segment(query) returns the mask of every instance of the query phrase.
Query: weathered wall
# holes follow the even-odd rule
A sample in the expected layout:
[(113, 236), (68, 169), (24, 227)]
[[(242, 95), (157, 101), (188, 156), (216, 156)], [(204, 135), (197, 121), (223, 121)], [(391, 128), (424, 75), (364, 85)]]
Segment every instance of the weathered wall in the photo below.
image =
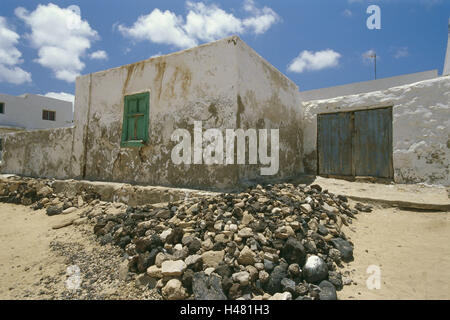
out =
[(305, 167), (308, 173), (317, 173), (316, 158), (317, 114), (344, 111), (360, 110), (388, 106), (393, 106), (393, 154), (394, 180), (398, 183), (417, 183), (422, 182), (431, 184), (450, 185), (450, 174), (449, 170), (450, 152), (450, 76), (447, 76), (381, 91), (340, 97), (332, 99), (311, 101), (303, 103), (305, 115), (304, 141)]
[(73, 135), (73, 128), (60, 128), (58, 129), (49, 129), (19, 132), (15, 133), (1, 134), (3, 149), (1, 168), (2, 173), (16, 174), (35, 177), (44, 177), (64, 179), (72, 177), (70, 162), (71, 162)]
[(21, 127), (4, 126), (0, 126), (0, 134), (8, 133), (12, 133), (20, 131), (22, 131), (26, 130), (25, 128)]
[(450, 19), (449, 17), (448, 32), (448, 37), (446, 54), (445, 58), (443, 71), (443, 75), (450, 75)]
[[(240, 180), (253, 180), (262, 181), (270, 179), (284, 178), (294, 176), (303, 172), (303, 137), (302, 128), (303, 116), (299, 98), (297, 85), (260, 56), (251, 48), (243, 42), (239, 40), (237, 47), (239, 71), (238, 88), (238, 104), (236, 128), (275, 129), (279, 129), (279, 169), (278, 174), (271, 176), (261, 176), (260, 167), (268, 167), (268, 165), (259, 165), (238, 166)], [(270, 137), (267, 143), (270, 147)]]
[[(199, 164), (175, 165), (171, 159), (171, 152), (176, 143), (171, 141), (171, 135), (176, 128), (187, 129), (194, 138), (193, 126), (195, 121), (202, 121), (204, 131), (210, 128), (221, 128), (225, 140), (225, 129), (248, 128), (280, 128), (280, 176), (290, 176), (301, 171), (301, 137), (298, 92), (297, 86), (260, 57), (237, 37), (230, 37), (203, 46), (78, 78), (75, 105), (75, 123), (73, 174), (79, 178), (144, 184), (221, 189), (235, 186), (238, 182), (259, 176), (258, 165), (250, 166), (218, 164), (212, 165)], [(142, 92), (150, 92), (149, 141), (146, 147), (120, 148), (124, 96)]]
[[(171, 141), (171, 136), (174, 130), (180, 128), (189, 130), (193, 139), (193, 122), (203, 120), (203, 127), (234, 127), (237, 107), (237, 70), (235, 42), (226, 39), (216, 42), (180, 52), (85, 76), (77, 79), (77, 85), (75, 105), (75, 117), (74, 154), (76, 158), (73, 164), (73, 173), (80, 178), (158, 185), (167, 185), (185, 187), (221, 187), (236, 184), (237, 174), (232, 172), (225, 166), (183, 165), (174, 165), (171, 160), (171, 151), (176, 143)], [(121, 148), (120, 144), (122, 128), (124, 96), (142, 92), (150, 92), (149, 141), (147, 146), (139, 148)]]
[[(317, 114), (393, 106), (393, 133), (395, 181), (401, 183), (423, 182), (449, 185), (450, 134), (449, 129), (450, 77), (442, 77), (380, 91), (339, 97), (331, 99), (302, 102), (296, 85), (257, 54), (237, 37), (231, 37), (180, 52), (77, 78), (74, 121), (75, 128), (59, 129), (3, 134), (3, 155), (2, 172), (32, 176), (96, 180), (150, 185), (216, 189), (223, 190), (248, 181), (267, 181), (286, 178), (306, 172), (316, 173), (316, 158)], [(175, 165), (171, 158), (172, 149), (177, 143), (170, 140), (175, 129), (187, 129), (194, 138), (194, 121), (202, 121), (203, 131), (212, 128), (224, 129), (280, 129), (279, 173), (274, 176), (261, 176), (260, 169), (269, 165), (251, 165), (201, 164)], [(123, 119), (124, 96), (142, 92), (150, 92), (149, 141), (145, 147), (120, 147)]]

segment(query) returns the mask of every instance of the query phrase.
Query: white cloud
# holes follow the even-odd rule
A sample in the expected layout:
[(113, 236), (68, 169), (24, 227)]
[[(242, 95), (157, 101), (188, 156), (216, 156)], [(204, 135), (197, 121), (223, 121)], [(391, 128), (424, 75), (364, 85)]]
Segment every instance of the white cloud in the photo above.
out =
[(51, 98), (53, 98), (70, 102), (74, 103), (75, 97), (73, 94), (71, 94), (63, 92), (55, 93), (57, 92), (49, 92), (43, 95), (43, 96)]
[(21, 52), (14, 46), (17, 44), (20, 37), (17, 33), (7, 27), (6, 23), (6, 19), (4, 17), (0, 17), (0, 45), (1, 43), (0, 52), (0, 63), (7, 65), (14, 65), (23, 62), (21, 58)]
[(345, 9), (342, 13), (343, 16), (348, 17), (352, 17), (353, 15), (352, 11), (348, 9)]
[(367, 50), (367, 51), (363, 53), (363, 57), (366, 58), (368, 58), (374, 55), (375, 54), (375, 50), (371, 49)]
[(92, 59), (102, 60), (103, 59), (108, 59), (108, 56), (106, 52), (102, 50), (98, 50), (90, 54), (89, 57)]
[(136, 40), (147, 40), (156, 43), (174, 45), (181, 48), (191, 47), (197, 44), (196, 40), (189, 37), (183, 27), (183, 19), (177, 16), (172, 12), (167, 10), (163, 12), (158, 9), (154, 9), (149, 15), (140, 16), (133, 26), (129, 28), (122, 25), (118, 25), (118, 29), (123, 35), (128, 36)]
[(244, 10), (250, 15), (243, 19), (237, 17), (232, 13), (227, 12), (214, 4), (206, 4), (202, 2), (195, 3), (187, 0), (186, 4), (188, 12), (185, 18), (178, 16), (171, 11), (167, 10), (163, 12), (157, 8), (147, 15), (140, 16), (137, 20), (130, 28), (123, 25), (118, 25), (118, 29), (123, 35), (139, 41), (146, 40), (156, 43), (172, 45), (181, 48), (187, 48), (195, 46), (201, 41), (212, 41), (233, 34), (242, 34), (246, 33), (261, 34), (267, 31), (272, 25), (280, 20), (277, 14), (271, 9), (267, 7), (260, 9), (256, 7), (254, 1), (246, 1), (244, 4)]
[(305, 71), (317, 71), (322, 69), (335, 67), (339, 65), (339, 60), (342, 54), (330, 49), (314, 52), (305, 50), (300, 53), (299, 56), (294, 59), (288, 67), (288, 71), (292, 72), (301, 73)]
[(162, 52), (159, 52), (151, 56), (149, 57), (152, 58), (158, 57), (163, 55)]
[(96, 31), (92, 29), (87, 21), (81, 19), (81, 15), (79, 7), (75, 6), (71, 6), (67, 8), (61, 8), (53, 3), (46, 5), (38, 5), (35, 11), (29, 12), (25, 8), (20, 7), (15, 10), (16, 15), (26, 23), (31, 29), (31, 34), (27, 35), (33, 45), (38, 51), (38, 57), (35, 61), (41, 65), (51, 69), (57, 79), (73, 82), (86, 65), (81, 60), (87, 49), (91, 48), (91, 42), (99, 38)]
[(410, 56), (409, 55), (409, 51), (408, 47), (400, 47), (402, 48), (397, 48), (397, 49), (394, 55), (395, 58), (398, 59), (406, 57)]
[(271, 8), (265, 7), (261, 9), (257, 8), (253, 0), (247, 0), (244, 4), (244, 10), (252, 14), (252, 16), (247, 18), (243, 20), (243, 25), (248, 28), (253, 29), (254, 34), (261, 34), (266, 32), (273, 24), (277, 23), (280, 19), (278, 15)]
[(10, 28), (7, 25), (5, 17), (0, 17), (0, 82), (6, 82), (16, 84), (22, 84), (26, 82), (31, 82), (31, 74), (16, 65), (23, 63), (22, 54), (16, 47), (20, 38), (20, 36)]
[(0, 82), (6, 82), (14, 84), (22, 84), (27, 82), (31, 82), (31, 73), (27, 72), (21, 68), (16, 66), (13, 67), (0, 64)]
[(441, 5), (443, 2), (443, 0), (422, 0), (420, 1), (422, 5), (424, 5), (429, 8), (434, 6), (437, 5)]
[(183, 27), (190, 39), (198, 39), (204, 41), (212, 41), (216, 39), (221, 38), (234, 33), (241, 33), (244, 31), (242, 21), (234, 16), (234, 15), (223, 10), (213, 4), (207, 5), (201, 2), (197, 3), (189, 2), (188, 0), (187, 5), (189, 9), (190, 9), (186, 18), (186, 23)]
[(369, 50), (368, 50), (362, 54), (362, 58), (364, 63), (368, 64), (373, 63), (374, 55), (375, 57), (375, 54), (378, 61), (381, 57), (374, 51), (376, 50), (371, 49)]

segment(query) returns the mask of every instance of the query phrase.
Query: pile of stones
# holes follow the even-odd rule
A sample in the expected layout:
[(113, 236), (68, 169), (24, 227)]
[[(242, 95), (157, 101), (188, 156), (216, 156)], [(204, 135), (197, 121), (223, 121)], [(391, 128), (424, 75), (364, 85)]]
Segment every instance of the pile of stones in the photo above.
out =
[(239, 194), (223, 194), (169, 203), (134, 207), (110, 207), (106, 209), (96, 205), (86, 216), (94, 222), (94, 231), (102, 244), (111, 243), (123, 248), (128, 260), (127, 267), (130, 272), (139, 274), (137, 281), (146, 286), (159, 289), (165, 299), (286, 299), (337, 299), (336, 291), (344, 287), (340, 270), (342, 263), (353, 260), (353, 246), (342, 231), (342, 226), (350, 224), (358, 211), (350, 207), (346, 198), (323, 191), (319, 185), (308, 186), (285, 184), (257, 186)]
[(20, 179), (0, 183), (0, 201), (28, 205), (36, 209), (45, 209), (48, 215), (65, 214), (82, 208), (80, 221), (93, 224), (93, 231), (102, 245), (110, 244), (118, 246), (122, 250), (125, 260), (120, 271), (125, 279), (131, 274), (138, 285), (157, 289), (165, 299), (195, 299), (199, 300), (242, 299), (300, 299), (337, 299), (337, 291), (350, 282), (342, 273), (343, 262), (353, 261), (353, 245), (342, 231), (343, 224), (349, 226), (359, 211), (371, 212), (371, 206), (358, 203), (351, 209), (346, 197), (332, 194), (317, 185), (305, 185), (281, 184), (253, 187), (241, 193), (208, 195), (170, 203), (151, 204), (134, 207), (121, 203), (110, 203), (98, 200), (99, 196), (92, 190), (83, 190), (78, 195), (55, 194), (50, 179)]
[(69, 195), (65, 193), (56, 193), (53, 187), (53, 180), (49, 179), (38, 179), (12, 176), (11, 178), (0, 181), (0, 202), (19, 204), (31, 206), (36, 210), (45, 208), (48, 215), (66, 214), (72, 212), (76, 209), (86, 206), (94, 200), (98, 199), (99, 195), (94, 190), (80, 190), (79, 194)]

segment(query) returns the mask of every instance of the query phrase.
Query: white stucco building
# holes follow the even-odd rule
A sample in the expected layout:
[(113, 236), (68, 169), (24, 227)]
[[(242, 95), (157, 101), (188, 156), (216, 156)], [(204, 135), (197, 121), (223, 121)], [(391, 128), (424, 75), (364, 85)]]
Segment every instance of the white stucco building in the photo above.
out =
[[(438, 76), (436, 70), (331, 88), (300, 92), (296, 84), (271, 65), (238, 37), (234, 36), (182, 51), (78, 77), (76, 83), (74, 125), (70, 127), (3, 134), (4, 152), (0, 172), (29, 176), (121, 182), (136, 184), (227, 190), (250, 183), (284, 181), (304, 174), (341, 177), (346, 179), (363, 178), (376, 179), (399, 183), (421, 183), (450, 186), (450, 75)], [(235, 153), (230, 155), (233, 161), (208, 164), (188, 155), (191, 160), (181, 164), (173, 161), (172, 152), (179, 141), (173, 140), (173, 134), (178, 128), (188, 132), (187, 149), (196, 147), (196, 136), (204, 136), (208, 130), (241, 130), (245, 144), (245, 132), (250, 129), (279, 131), (279, 141), (273, 145), (279, 164), (279, 171), (272, 176), (263, 176), (259, 170), (267, 163), (252, 161), (234, 162)], [(223, 154), (224, 144), (217, 144), (213, 154)], [(196, 131), (195, 122), (201, 122), (203, 127)], [(207, 138), (199, 146), (212, 144)], [(261, 138), (251, 145), (261, 146)], [(205, 153), (201, 151), (198, 156), (200, 160)]]
[(443, 75), (450, 75), (450, 20), (449, 18), (449, 23), (448, 38), (446, 55), (443, 72)]
[(236, 36), (232, 36), (193, 48), (115, 68), (78, 77), (76, 83), (74, 126), (69, 128), (26, 131), (4, 135), (4, 150), (2, 172), (13, 172), (25, 175), (94, 180), (169, 186), (225, 189), (233, 187), (241, 183), (260, 179), (260, 168), (270, 166), (262, 161), (255, 163), (248, 159), (241, 165), (235, 161), (210, 165), (206, 164), (188, 163), (177, 164), (172, 161), (172, 150), (177, 144), (171, 137), (176, 129), (185, 129), (194, 137), (194, 122), (201, 122), (204, 131), (211, 129), (227, 130), (250, 129), (279, 131), (279, 169), (274, 178), (282, 179), (302, 173), (302, 117), (297, 86)]
[(56, 99), (33, 94), (25, 94), (20, 96), (16, 96), (4, 94), (0, 94), (0, 132), (10, 132), (26, 130), (53, 128), (59, 128), (72, 126), (73, 122), (73, 107), (71, 102)]

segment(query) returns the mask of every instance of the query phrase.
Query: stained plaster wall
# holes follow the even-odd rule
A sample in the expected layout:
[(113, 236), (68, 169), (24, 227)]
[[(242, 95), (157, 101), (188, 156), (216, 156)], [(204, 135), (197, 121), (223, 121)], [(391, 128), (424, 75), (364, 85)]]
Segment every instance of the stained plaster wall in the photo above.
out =
[[(394, 127), (393, 137), (395, 181), (401, 183), (427, 182), (433, 184), (449, 185), (449, 154), (450, 142), (449, 125), (450, 77), (444, 77), (380, 91), (301, 103), (296, 85), (274, 68), (236, 36), (188, 50), (77, 78), (74, 121), (75, 128), (44, 130), (3, 135), (4, 147), (2, 172), (33, 176), (126, 182), (142, 184), (198, 188), (225, 189), (247, 180), (263, 180), (259, 173), (260, 165), (174, 165), (169, 157), (175, 143), (170, 140), (171, 133), (178, 128), (189, 129), (193, 138), (193, 122), (203, 119), (203, 129), (213, 128), (230, 129), (243, 128), (280, 129), (280, 165), (278, 178), (285, 178), (305, 171), (316, 173), (316, 114), (329, 112), (359, 110), (393, 105)], [(150, 91), (149, 145), (141, 148), (120, 148), (124, 95)]]
[(73, 128), (59, 128), (55, 129), (46, 129), (13, 133), (1, 134), (3, 148), (1, 166), (1, 173), (17, 174), (26, 176), (65, 179), (72, 177), (71, 167), (73, 140)]
[[(181, 52), (155, 58), (129, 65), (96, 73), (79, 78), (76, 83), (74, 153), (76, 159), (72, 172), (78, 177), (93, 180), (117, 181), (143, 184), (204, 187), (214, 186), (218, 188), (235, 184), (237, 180), (237, 175), (224, 166), (184, 165), (174, 165), (171, 159), (171, 151), (176, 143), (170, 140), (174, 129), (181, 128), (189, 130), (193, 139), (193, 125), (195, 120), (203, 120), (204, 128), (221, 126), (231, 127), (235, 124), (237, 105), (236, 95), (237, 89), (237, 67), (235, 43), (229, 39), (219, 41)], [(124, 96), (141, 92), (150, 92), (149, 133), (149, 141), (147, 146), (139, 148), (124, 148), (120, 146), (122, 128)]]
[(449, 25), (448, 33), (448, 37), (446, 54), (445, 58), (443, 71), (443, 75), (450, 75), (450, 20), (449, 18), (449, 22), (448, 27)]
[[(195, 121), (202, 121), (203, 129), (216, 128), (223, 129), (250, 128), (277, 128), (284, 125), (280, 138), (282, 144), (280, 174), (289, 175), (300, 170), (301, 154), (297, 149), (301, 142), (293, 141), (294, 137), (286, 133), (290, 126), (299, 127), (300, 116), (295, 117), (298, 106), (298, 87), (256, 54), (237, 37), (231, 37), (192, 49), (77, 78), (75, 107), (74, 156), (72, 171), (75, 177), (87, 179), (185, 187), (207, 187), (213, 189), (224, 189), (235, 186), (241, 181), (258, 176), (256, 169), (248, 170), (239, 165), (174, 165), (171, 159), (171, 152), (176, 143), (170, 139), (174, 129), (187, 129), (194, 138), (193, 126)], [(141, 92), (150, 92), (149, 141), (147, 146), (139, 148), (120, 148), (124, 96)], [(295, 155), (295, 160), (287, 160), (290, 155)]]
[(367, 109), (380, 107), (393, 106), (393, 154), (394, 180), (398, 183), (424, 183), (450, 186), (450, 175), (449, 171), (450, 151), (450, 76), (419, 82), (382, 91), (338, 97), (332, 99), (303, 102), (305, 116), (304, 129), (304, 158), (306, 172), (317, 173), (317, 152), (316, 148), (317, 130), (317, 114)]
[[(296, 84), (289, 79), (256, 53), (253, 49), (240, 40), (237, 45), (239, 71), (238, 86), (238, 111), (235, 128), (279, 129), (279, 172), (273, 176), (260, 176), (260, 167), (268, 167), (268, 165), (255, 165), (239, 166), (239, 177), (241, 181), (249, 180), (258, 181), (281, 178), (285, 178), (297, 175), (303, 172), (303, 137), (302, 128), (303, 116), (298, 93), (299, 89)], [(267, 143), (270, 147), (270, 137)]]

